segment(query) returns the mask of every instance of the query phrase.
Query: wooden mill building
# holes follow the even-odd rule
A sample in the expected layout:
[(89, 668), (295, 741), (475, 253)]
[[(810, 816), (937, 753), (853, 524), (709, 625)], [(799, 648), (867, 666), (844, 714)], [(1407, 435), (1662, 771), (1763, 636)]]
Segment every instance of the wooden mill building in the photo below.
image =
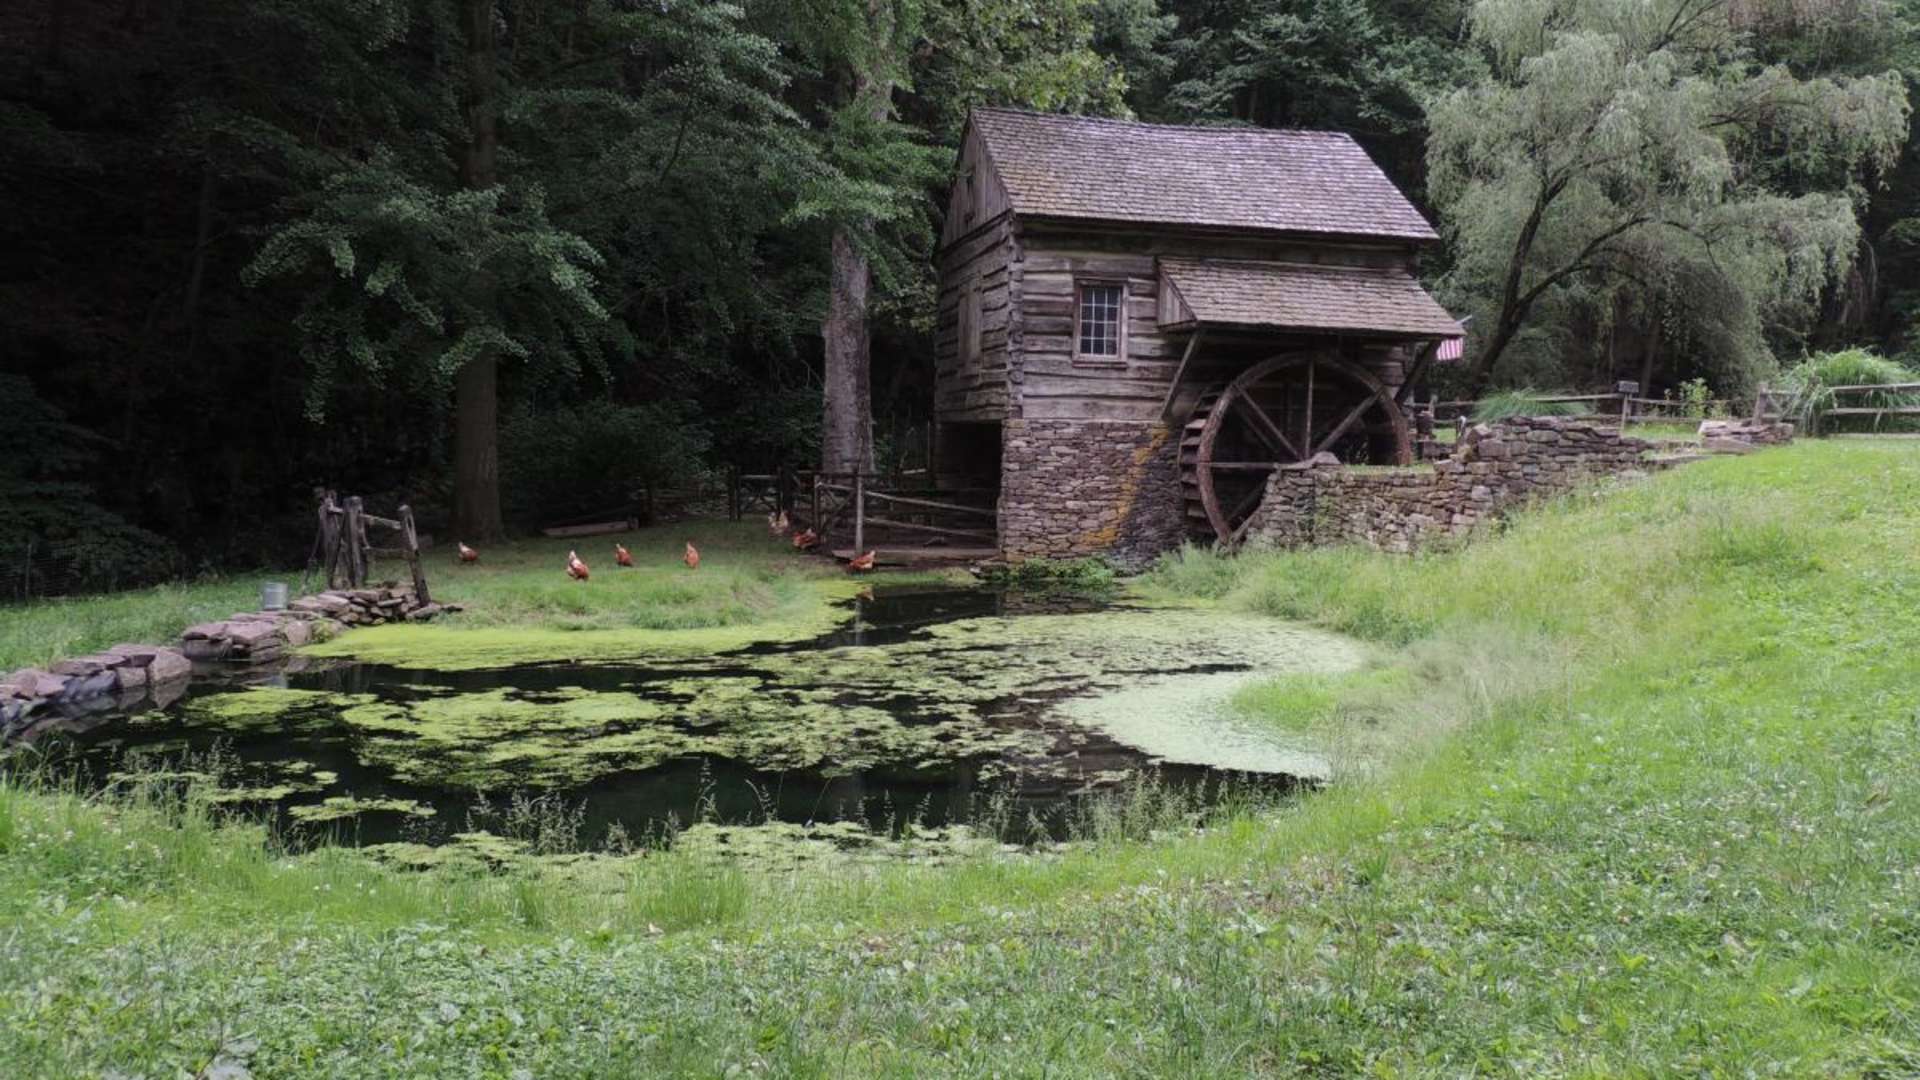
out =
[(1430, 225), (1352, 139), (1340, 133), (1158, 125), (994, 109), (975, 111), (968, 124), (940, 245), (934, 464), (942, 483), (998, 483), (999, 547), (1011, 559), (1099, 554), (1136, 564), (1189, 538), (1236, 540), (1277, 468), (1327, 452), (1354, 463), (1407, 463), (1410, 441), (1402, 394), (1440, 342), (1463, 332), (1414, 277), (1418, 256), (1438, 239)]

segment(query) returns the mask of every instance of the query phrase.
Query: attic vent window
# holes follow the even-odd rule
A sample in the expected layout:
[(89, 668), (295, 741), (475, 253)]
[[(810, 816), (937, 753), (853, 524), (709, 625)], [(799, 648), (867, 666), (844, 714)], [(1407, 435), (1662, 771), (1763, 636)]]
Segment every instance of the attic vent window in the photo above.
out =
[(1076, 356), (1090, 359), (1115, 359), (1122, 354), (1122, 312), (1124, 308), (1124, 286), (1116, 283), (1081, 283), (1078, 290), (1078, 304)]

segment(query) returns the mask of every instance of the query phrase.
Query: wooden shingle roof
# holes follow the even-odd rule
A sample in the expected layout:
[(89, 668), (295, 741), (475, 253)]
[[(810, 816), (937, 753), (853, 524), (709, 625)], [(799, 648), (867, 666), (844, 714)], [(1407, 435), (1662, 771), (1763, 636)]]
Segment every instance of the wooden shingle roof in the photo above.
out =
[(1419, 337), (1456, 337), (1463, 332), (1460, 324), (1413, 278), (1402, 270), (1313, 264), (1162, 258), (1159, 265), (1186, 310), (1161, 318), (1170, 323), (1184, 319), (1193, 323), (1329, 332), (1373, 333)]
[(971, 116), (1016, 213), (1040, 216), (1431, 241), (1438, 238), (1431, 226), (1352, 138), (1343, 133), (1234, 127), (1177, 126), (982, 108)]

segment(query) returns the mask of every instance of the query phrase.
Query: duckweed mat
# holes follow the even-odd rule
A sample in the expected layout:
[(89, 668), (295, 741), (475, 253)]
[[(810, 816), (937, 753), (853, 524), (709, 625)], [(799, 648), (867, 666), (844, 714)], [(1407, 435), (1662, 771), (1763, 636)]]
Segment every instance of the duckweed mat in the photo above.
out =
[[(96, 783), (212, 782), (222, 803), (270, 815), (286, 832), (413, 851), (499, 834), (538, 844), (544, 829), (586, 847), (681, 831), (688, 827), (786, 826), (823, 845), (827, 823), (899, 838), (996, 816), (1030, 830), (1045, 810), (1152, 773), (1169, 784), (1201, 786), (1228, 776), (1279, 788), (1326, 775), (1326, 761), (1297, 735), (1246, 728), (1227, 704), (1249, 680), (1354, 670), (1366, 660), (1361, 646), (1341, 637), (1269, 619), (1182, 608), (1030, 602), (978, 589), (880, 588), (847, 604), (841, 622), (804, 642), (778, 637), (724, 652), (595, 654), (593, 660), (470, 668), (468, 652), (451, 668), (333, 660), (276, 678), (279, 685), (203, 685), (166, 709), (92, 719), (47, 746)], [(741, 846), (737, 833), (694, 833), (715, 846)]]

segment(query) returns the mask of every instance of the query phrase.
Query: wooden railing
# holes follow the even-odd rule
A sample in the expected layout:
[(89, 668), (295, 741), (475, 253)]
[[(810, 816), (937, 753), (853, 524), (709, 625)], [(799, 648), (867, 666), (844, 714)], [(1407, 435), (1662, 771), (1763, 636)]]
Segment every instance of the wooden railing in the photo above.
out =
[(1817, 435), (1822, 422), (1828, 417), (1871, 417), (1875, 431), (1887, 417), (1920, 417), (1920, 405), (1911, 404), (1851, 405), (1837, 405), (1846, 398), (1862, 398), (1873, 393), (1909, 395), (1920, 394), (1920, 382), (1875, 385), (1845, 385), (1828, 388), (1837, 406), (1811, 414), (1809, 434)]
[(738, 521), (750, 514), (788, 514), (795, 528), (810, 528), (823, 537), (838, 536), (850, 539), (854, 548), (865, 551), (876, 532), (900, 534), (939, 543), (971, 543), (989, 547), (997, 544), (997, 511), (992, 504), (998, 490), (991, 486), (936, 487), (926, 470), (908, 470), (883, 474), (802, 470), (783, 468), (771, 472), (734, 474), (729, 516)]
[[(428, 583), (421, 563), (417, 530), (410, 506), (400, 505), (396, 518), (387, 518), (365, 512), (362, 497), (352, 496), (341, 499), (331, 490), (319, 492), (317, 553), (328, 588), (361, 588), (368, 584), (372, 562), (375, 557), (401, 558), (408, 563), (416, 596), (422, 605), (430, 602)], [(368, 542), (367, 529), (370, 524), (398, 533), (399, 547), (374, 547)]]
[[(1702, 409), (1710, 416), (1724, 416), (1732, 413), (1733, 400), (1685, 401), (1667, 398), (1657, 399), (1614, 393), (1573, 395), (1543, 395), (1528, 399), (1543, 404), (1580, 404), (1589, 406), (1589, 417), (1598, 420), (1610, 420), (1623, 427), (1631, 424), (1688, 422), (1706, 418), (1694, 413)], [(1481, 403), (1477, 400), (1410, 402), (1409, 407), (1416, 409), (1431, 409), (1436, 421), (1445, 422), (1468, 418)], [(1768, 394), (1763, 386), (1761, 395)]]

